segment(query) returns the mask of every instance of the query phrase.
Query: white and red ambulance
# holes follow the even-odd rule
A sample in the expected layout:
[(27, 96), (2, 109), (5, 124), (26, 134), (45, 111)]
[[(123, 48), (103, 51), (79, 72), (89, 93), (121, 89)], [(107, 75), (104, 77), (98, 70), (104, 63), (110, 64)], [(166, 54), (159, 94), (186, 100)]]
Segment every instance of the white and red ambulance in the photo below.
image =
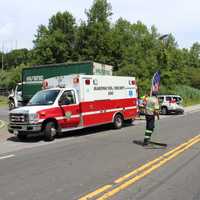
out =
[(34, 95), (27, 106), (21, 107), (10, 111), (9, 116), (9, 123), (8, 128), (9, 132), (18, 136), (18, 138), (23, 139), (28, 135), (43, 134), (47, 140), (53, 140), (56, 134), (63, 132), (110, 123), (113, 123), (115, 128), (121, 128), (124, 120), (130, 121), (136, 117), (137, 113), (137, 89), (135, 77), (110, 76), (88, 75), (70, 75), (68, 76), (62, 76), (46, 79), (43, 83), (43, 88), (45, 88)]

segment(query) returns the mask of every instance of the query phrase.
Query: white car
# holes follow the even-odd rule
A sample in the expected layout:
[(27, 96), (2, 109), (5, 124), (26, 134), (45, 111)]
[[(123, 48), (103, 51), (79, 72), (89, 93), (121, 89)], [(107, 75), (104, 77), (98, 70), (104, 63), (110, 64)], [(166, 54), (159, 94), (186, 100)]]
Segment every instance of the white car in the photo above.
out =
[(180, 96), (176, 95), (158, 95), (158, 99), (160, 104), (160, 110), (161, 114), (165, 115), (171, 113), (182, 114), (184, 113), (184, 109), (182, 105), (182, 102), (183, 100)]

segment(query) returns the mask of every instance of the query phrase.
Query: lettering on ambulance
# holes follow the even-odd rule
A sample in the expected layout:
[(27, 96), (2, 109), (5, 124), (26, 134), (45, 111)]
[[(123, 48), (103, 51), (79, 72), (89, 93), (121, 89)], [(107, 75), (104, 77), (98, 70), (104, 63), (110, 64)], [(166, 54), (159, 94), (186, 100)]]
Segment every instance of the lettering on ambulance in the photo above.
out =
[[(83, 119), (84, 126), (89, 126), (99, 124), (108, 123), (112, 122), (113, 118), (113, 116), (116, 112), (120, 112), (124, 115), (125, 119), (130, 118), (136, 115), (137, 110), (136, 107), (134, 107), (136, 100), (133, 99), (137, 97), (135, 96), (134, 95), (134, 91), (126, 94), (126, 99), (116, 99), (117, 96), (121, 96), (120, 94), (121, 90), (124, 97), (124, 92), (127, 91), (134, 90), (133, 87), (127, 88), (124, 87), (126, 86), (109, 86), (111, 85), (104, 86), (106, 85), (96, 86), (98, 85), (98, 81), (97, 80), (93, 80), (93, 86), (94, 84), (93, 91), (92, 95), (91, 97), (90, 93), (88, 97), (94, 100), (90, 102), (82, 102), (80, 107), (82, 111)], [(106, 97), (106, 92), (107, 94), (107, 99), (101, 99), (103, 92)], [(100, 100), (96, 100), (92, 97), (93, 96), (94, 96), (98, 99)]]
[(115, 87), (109, 86), (95, 86), (94, 89), (94, 91), (107, 91), (109, 96), (114, 95), (114, 91), (117, 90), (123, 90), (126, 88), (123, 86), (113, 86)]

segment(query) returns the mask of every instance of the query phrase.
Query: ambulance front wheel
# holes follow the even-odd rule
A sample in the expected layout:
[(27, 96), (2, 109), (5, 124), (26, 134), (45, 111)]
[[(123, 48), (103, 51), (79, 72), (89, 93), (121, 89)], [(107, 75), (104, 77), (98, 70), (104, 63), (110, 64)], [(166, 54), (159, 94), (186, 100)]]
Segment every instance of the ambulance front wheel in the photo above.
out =
[(20, 132), (17, 136), (17, 138), (21, 141), (23, 141), (27, 139), (27, 135), (26, 134), (22, 134)]
[(56, 124), (53, 122), (47, 122), (44, 127), (44, 135), (45, 141), (53, 141), (55, 138), (57, 130), (56, 129)]
[(122, 127), (123, 123), (123, 116), (121, 114), (117, 114), (114, 118), (113, 124), (115, 129), (120, 129)]

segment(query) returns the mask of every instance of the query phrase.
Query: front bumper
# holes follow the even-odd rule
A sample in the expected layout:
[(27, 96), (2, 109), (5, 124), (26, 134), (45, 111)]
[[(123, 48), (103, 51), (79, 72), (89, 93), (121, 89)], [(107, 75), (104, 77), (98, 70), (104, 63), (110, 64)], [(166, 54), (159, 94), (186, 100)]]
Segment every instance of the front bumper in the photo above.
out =
[(10, 123), (8, 126), (8, 131), (13, 134), (17, 135), (19, 134), (34, 135), (40, 135), (41, 133), (42, 128), (42, 124), (22, 124)]
[(168, 111), (170, 112), (179, 113), (184, 113), (184, 108), (170, 108)]

